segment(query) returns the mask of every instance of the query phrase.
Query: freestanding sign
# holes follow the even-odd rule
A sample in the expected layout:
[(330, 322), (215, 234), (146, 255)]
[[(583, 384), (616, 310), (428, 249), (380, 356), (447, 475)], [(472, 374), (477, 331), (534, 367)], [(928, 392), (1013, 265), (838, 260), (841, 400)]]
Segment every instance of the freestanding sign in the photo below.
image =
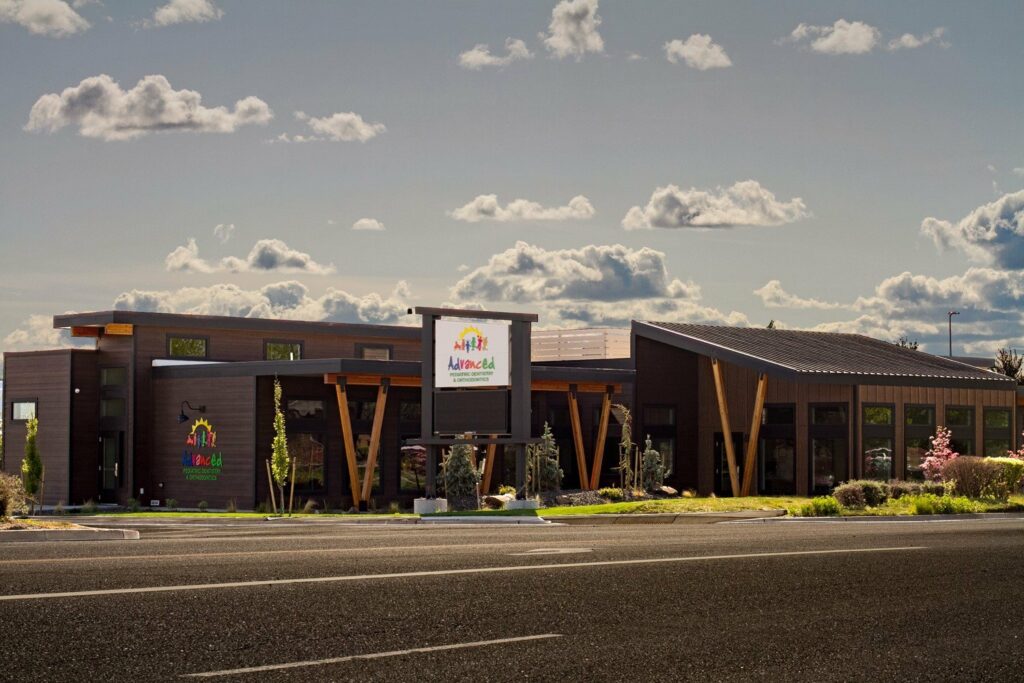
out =
[(434, 388), (499, 387), (510, 386), (510, 325), (506, 322), (469, 322), (445, 320), (438, 320), (435, 325)]

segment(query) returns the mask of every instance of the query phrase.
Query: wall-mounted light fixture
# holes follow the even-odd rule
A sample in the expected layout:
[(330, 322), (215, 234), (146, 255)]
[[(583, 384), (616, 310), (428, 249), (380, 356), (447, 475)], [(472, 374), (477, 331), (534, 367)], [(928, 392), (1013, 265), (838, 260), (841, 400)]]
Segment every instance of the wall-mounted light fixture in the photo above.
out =
[(178, 424), (183, 423), (189, 420), (189, 417), (186, 415), (185, 410), (187, 408), (192, 411), (201, 413), (205, 413), (206, 409), (206, 405), (201, 405), (197, 407), (193, 407), (187, 400), (181, 402), (181, 409), (178, 418)]

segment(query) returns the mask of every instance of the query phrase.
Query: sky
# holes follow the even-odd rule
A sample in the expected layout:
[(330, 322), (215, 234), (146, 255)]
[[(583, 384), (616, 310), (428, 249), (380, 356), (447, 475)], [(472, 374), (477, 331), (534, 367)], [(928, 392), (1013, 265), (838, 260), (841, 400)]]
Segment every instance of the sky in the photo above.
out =
[(1003, 346), (1024, 347), (1024, 91), (1019, 87), (1024, 58), (1020, 2), (641, 2), (634, 0), (291, 2), (211, 0), (0, 0), (0, 352), (71, 344), (65, 332), (51, 330), (53, 314), (111, 308), (320, 320), (415, 324), (406, 307), (445, 305), (539, 312), (544, 327), (625, 326), (633, 319), (817, 329), (917, 340), (929, 351), (946, 353), (947, 311), (954, 310), (955, 353), (986, 356)]

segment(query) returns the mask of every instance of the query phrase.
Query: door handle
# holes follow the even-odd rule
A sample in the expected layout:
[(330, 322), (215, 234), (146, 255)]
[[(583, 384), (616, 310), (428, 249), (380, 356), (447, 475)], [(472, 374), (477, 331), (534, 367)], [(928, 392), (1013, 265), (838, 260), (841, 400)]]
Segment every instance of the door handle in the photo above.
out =
[(114, 474), (115, 478), (119, 476), (119, 468), (118, 463), (114, 463)]

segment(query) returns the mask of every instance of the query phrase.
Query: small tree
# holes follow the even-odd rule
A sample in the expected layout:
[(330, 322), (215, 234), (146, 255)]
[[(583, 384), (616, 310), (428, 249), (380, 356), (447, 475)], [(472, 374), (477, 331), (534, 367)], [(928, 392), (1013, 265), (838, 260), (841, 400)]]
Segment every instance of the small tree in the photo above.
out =
[(631, 413), (627, 406), (617, 403), (614, 408), (621, 413), (622, 428), (619, 449), (619, 464), (617, 469), (620, 475), (620, 486), (625, 490), (637, 489), (640, 475), (638, 450), (631, 437)]
[(666, 458), (657, 450), (652, 447), (652, 438), (648, 435), (645, 441), (645, 449), (643, 453), (642, 464), (642, 473), (644, 488), (649, 491), (655, 491), (663, 486), (665, 479), (671, 472), (671, 465), (666, 465)]
[(1007, 376), (1015, 379), (1018, 384), (1024, 384), (1024, 356), (1019, 355), (1014, 349), (1000, 348), (997, 352), (994, 366), (996, 371)]
[(926, 452), (926, 456), (922, 464), (922, 471), (926, 479), (932, 481), (941, 481), (943, 469), (947, 463), (957, 458), (959, 454), (950, 448), (950, 441), (952, 437), (952, 432), (946, 428), (938, 425), (935, 436), (929, 438), (933, 448)]
[(559, 466), (559, 450), (549, 425), (545, 422), (540, 443), (528, 446), (527, 472), (528, 490), (531, 489), (537, 493), (544, 491), (559, 491), (565, 473)]
[(286, 433), (285, 417), (281, 409), (282, 390), (279, 380), (275, 377), (274, 386), (274, 420), (273, 424), (275, 433), (272, 443), (272, 452), (271, 467), (273, 479), (272, 485), (276, 484), (280, 494), (281, 509), (284, 510), (284, 487), (289, 475), (291, 467), (291, 459), (288, 452)]
[(35, 505), (40, 502), (35, 499), (39, 492), (43, 473), (43, 467), (37, 443), (38, 420), (35, 416), (26, 421), (26, 437), (24, 451), (24, 458), (21, 465), (22, 479), (26, 494), (30, 497), (31, 504), (30, 513), (34, 513)]
[(468, 444), (453, 444), (444, 459), (443, 465), (445, 490), (446, 496), (452, 508), (457, 510), (474, 509), (478, 508), (477, 493), (477, 487), (480, 481), (480, 472), (473, 466), (471, 457), (472, 451), (472, 446)]
[(897, 346), (902, 348), (906, 348), (912, 350), (918, 350), (919, 346), (919, 342), (916, 340), (910, 340), (907, 335), (903, 335), (896, 339), (893, 343)]

